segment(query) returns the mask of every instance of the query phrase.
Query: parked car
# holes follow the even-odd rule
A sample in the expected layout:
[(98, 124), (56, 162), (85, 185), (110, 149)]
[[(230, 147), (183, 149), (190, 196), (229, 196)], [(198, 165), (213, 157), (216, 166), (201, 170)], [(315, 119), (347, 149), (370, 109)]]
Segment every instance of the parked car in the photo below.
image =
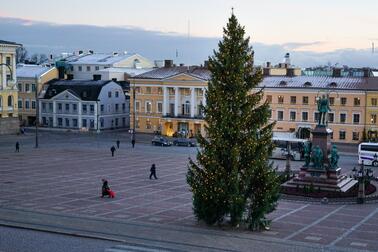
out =
[(197, 146), (197, 143), (190, 139), (184, 138), (178, 138), (173, 141), (173, 145), (178, 146), (182, 146), (193, 147)]
[(171, 146), (172, 144), (172, 142), (168, 141), (169, 140), (165, 138), (160, 136), (155, 136), (152, 140), (152, 145), (161, 146)]

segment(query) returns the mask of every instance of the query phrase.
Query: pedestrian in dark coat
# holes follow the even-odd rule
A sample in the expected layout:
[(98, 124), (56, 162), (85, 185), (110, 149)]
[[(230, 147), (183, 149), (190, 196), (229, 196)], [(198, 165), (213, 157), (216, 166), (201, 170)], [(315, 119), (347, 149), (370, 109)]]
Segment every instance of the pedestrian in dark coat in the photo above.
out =
[(120, 140), (118, 140), (116, 141), (117, 147), (118, 150), (120, 146)]
[(155, 179), (157, 179), (156, 172), (156, 168), (155, 164), (152, 164), (151, 168), (150, 169), (150, 174), (149, 179), (152, 179), (152, 175)]
[(110, 149), (111, 151), (112, 157), (114, 157), (114, 153), (116, 149), (113, 145)]
[(102, 196), (101, 196), (102, 198), (107, 195), (109, 195), (110, 198), (109, 192), (110, 188), (108, 184), (108, 181), (106, 179), (102, 179), (103, 184), (102, 187)]
[(15, 152), (19, 152), (20, 146), (19, 142), (17, 141), (15, 146), (16, 148)]
[(132, 142), (132, 148), (134, 148), (135, 144), (135, 139), (132, 139), (131, 144)]

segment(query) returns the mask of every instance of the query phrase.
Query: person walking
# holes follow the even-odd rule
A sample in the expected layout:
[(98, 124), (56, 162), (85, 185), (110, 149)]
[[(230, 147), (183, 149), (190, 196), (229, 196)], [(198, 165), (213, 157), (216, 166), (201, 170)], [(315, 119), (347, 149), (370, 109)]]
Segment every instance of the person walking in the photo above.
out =
[(17, 140), (15, 147), (16, 148), (15, 152), (19, 152), (20, 146), (19, 142)]
[(110, 188), (108, 184), (108, 181), (106, 179), (102, 179), (103, 184), (102, 187), (102, 194), (101, 198), (102, 198), (107, 195), (109, 195), (110, 197), (109, 192)]
[(132, 142), (132, 148), (136, 147), (135, 146), (135, 139), (132, 139), (131, 144)]
[(113, 157), (114, 157), (114, 153), (116, 149), (115, 146), (112, 146), (110, 149), (112, 156)]
[(118, 150), (120, 146), (120, 140), (118, 140), (116, 141), (117, 147)]
[(157, 179), (156, 172), (156, 168), (155, 164), (152, 164), (151, 168), (150, 169), (150, 174), (149, 179), (152, 179), (152, 175), (155, 179)]

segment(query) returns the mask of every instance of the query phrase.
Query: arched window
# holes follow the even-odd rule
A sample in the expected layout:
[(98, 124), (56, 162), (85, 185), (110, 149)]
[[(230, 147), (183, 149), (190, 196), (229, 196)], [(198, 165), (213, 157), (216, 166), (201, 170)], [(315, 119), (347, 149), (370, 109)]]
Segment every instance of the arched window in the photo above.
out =
[(13, 96), (9, 95), (8, 98), (8, 107), (13, 107)]

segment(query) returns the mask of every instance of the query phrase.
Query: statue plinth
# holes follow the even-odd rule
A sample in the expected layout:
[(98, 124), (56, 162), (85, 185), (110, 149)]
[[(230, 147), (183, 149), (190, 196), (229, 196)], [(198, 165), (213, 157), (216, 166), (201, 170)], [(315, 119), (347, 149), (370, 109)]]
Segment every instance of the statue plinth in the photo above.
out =
[(331, 146), (331, 138), (332, 130), (328, 128), (324, 125), (317, 125), (313, 131), (312, 132), (312, 146), (319, 146), (323, 153), (323, 160), (326, 165), (328, 162), (328, 156), (330, 152)]

